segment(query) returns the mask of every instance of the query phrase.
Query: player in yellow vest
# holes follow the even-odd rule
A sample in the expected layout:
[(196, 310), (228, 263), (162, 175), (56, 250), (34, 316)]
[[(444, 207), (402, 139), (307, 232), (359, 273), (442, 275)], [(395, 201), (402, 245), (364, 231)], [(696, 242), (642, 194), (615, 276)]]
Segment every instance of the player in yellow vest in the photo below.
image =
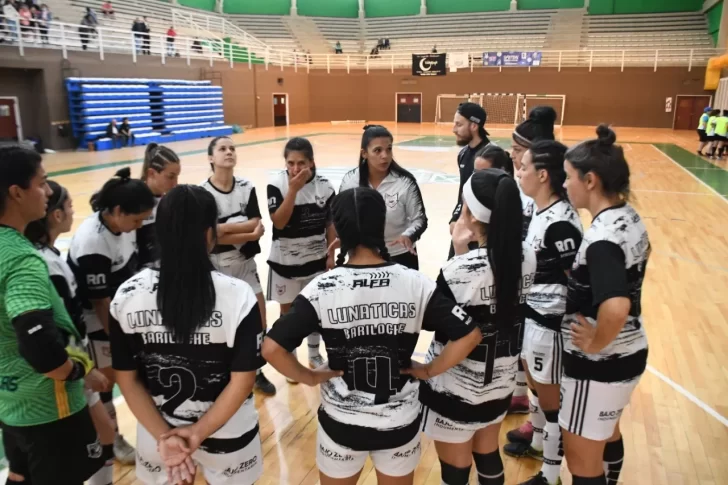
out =
[(717, 158), (722, 157), (727, 143), (728, 143), (728, 110), (723, 110), (721, 116), (718, 117), (715, 124), (715, 139), (713, 151), (711, 158), (715, 158), (715, 148), (717, 145), (718, 153)]
[(699, 156), (704, 156), (702, 152), (703, 149), (708, 142), (707, 137), (706, 130), (708, 121), (710, 117), (711, 107), (706, 107), (703, 113), (700, 118), (699, 123), (697, 130), (699, 137), (700, 144), (697, 152)]
[(715, 129), (718, 116), (720, 114), (720, 110), (713, 110), (709, 113), (710, 115), (706, 127), (706, 134), (707, 140), (709, 144), (710, 154), (711, 158), (714, 155), (716, 147)]

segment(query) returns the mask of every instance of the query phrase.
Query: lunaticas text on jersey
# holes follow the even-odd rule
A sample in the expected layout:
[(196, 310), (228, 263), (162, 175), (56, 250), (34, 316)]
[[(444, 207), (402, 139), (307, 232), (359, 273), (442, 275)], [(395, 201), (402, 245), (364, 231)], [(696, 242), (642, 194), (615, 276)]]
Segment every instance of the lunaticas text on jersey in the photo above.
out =
[[(156, 326), (162, 327), (161, 316), (161, 312), (156, 309), (154, 310), (143, 310), (130, 313), (126, 315), (127, 323), (130, 329), (141, 328)], [(184, 343), (181, 339), (174, 336), (171, 332), (163, 331), (157, 332), (142, 332), (141, 336), (145, 344), (173, 344)], [(188, 343), (194, 345), (207, 345), (211, 344), (211, 334), (204, 332), (195, 332), (190, 335)], [(219, 327), (223, 326), (223, 316), (221, 311), (213, 311), (210, 319), (201, 326), (202, 328)]]

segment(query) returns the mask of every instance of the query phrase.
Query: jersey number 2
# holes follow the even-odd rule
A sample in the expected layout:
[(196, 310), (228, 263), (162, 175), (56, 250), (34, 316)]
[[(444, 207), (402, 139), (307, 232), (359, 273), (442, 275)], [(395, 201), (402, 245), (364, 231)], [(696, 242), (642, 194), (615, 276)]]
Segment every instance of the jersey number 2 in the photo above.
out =
[(174, 416), (180, 419), (185, 419), (175, 415), (176, 409), (183, 403), (193, 397), (196, 389), (196, 379), (193, 373), (188, 369), (181, 367), (170, 367), (166, 368), (161, 368), (159, 372), (159, 381), (162, 386), (166, 388), (171, 388), (174, 393), (160, 408), (167, 416)]

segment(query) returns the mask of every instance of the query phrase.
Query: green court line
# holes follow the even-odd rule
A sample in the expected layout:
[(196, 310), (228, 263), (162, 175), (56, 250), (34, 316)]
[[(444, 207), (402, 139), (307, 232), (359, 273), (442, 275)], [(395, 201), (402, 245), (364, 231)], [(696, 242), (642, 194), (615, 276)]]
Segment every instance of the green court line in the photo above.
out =
[(656, 148), (708, 186), (712, 188), (719, 194), (728, 200), (728, 171), (712, 164), (696, 154), (674, 144), (664, 143), (652, 143)]

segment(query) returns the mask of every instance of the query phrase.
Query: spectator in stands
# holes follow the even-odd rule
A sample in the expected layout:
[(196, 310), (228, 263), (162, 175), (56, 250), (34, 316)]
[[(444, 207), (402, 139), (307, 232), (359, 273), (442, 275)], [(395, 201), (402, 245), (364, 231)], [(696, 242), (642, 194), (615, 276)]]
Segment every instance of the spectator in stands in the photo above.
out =
[(340, 41), (337, 41), (335, 47), (335, 53), (338, 54), (342, 54), (343, 52), (343, 50)]
[(24, 38), (33, 36), (32, 31), (32, 27), (31, 23), (32, 15), (29, 8), (25, 5), (22, 5), (19, 11), (19, 21), (22, 34)]
[(132, 29), (131, 29), (134, 33), (135, 47), (138, 54), (141, 51), (143, 42), (144, 24), (141, 19), (142, 18), (137, 17), (133, 23)]
[(80, 40), (83, 51), (87, 50), (90, 39), (96, 32), (96, 26), (98, 22), (95, 15), (91, 9), (88, 7), (86, 13), (82, 19), (79, 29)]
[(433, 54), (437, 54), (438, 52), (436, 45), (434, 45), (432, 50), (431, 53)]
[(46, 4), (42, 4), (38, 20), (38, 26), (41, 38), (42, 43), (47, 44), (49, 43), (48, 37), (48, 33), (52, 19), (53, 19), (52, 14), (49, 8)]
[(167, 51), (169, 56), (174, 56), (175, 52), (175, 43), (176, 31), (175, 31), (173, 26), (171, 26), (167, 32)]
[(374, 58), (379, 56), (379, 48), (380, 47), (376, 46), (371, 50), (370, 55), (370, 57)]
[(310, 49), (306, 51), (307, 60), (309, 65), (312, 64), (312, 58)]
[(122, 144), (120, 144), (120, 148), (124, 146), (124, 141), (120, 132), (119, 128), (115, 119), (112, 119), (106, 129), (106, 137), (112, 139), (112, 147), (116, 149), (117, 141), (122, 141)]
[(122, 120), (122, 124), (119, 128), (119, 134), (122, 140), (122, 146), (129, 145), (134, 145), (135, 141), (135, 137), (129, 123), (128, 118), (124, 117)]
[(385, 45), (385, 49), (389, 50), (391, 47), (390, 43), (390, 39), (389, 38), (385, 38), (384, 41)]
[(11, 0), (5, 0), (3, 8), (3, 14), (11, 42), (15, 41), (17, 36), (20, 17), (17, 9), (14, 4)]
[(200, 42), (198, 38), (196, 36), (191, 47), (193, 51), (194, 51), (199, 54), (203, 53), (202, 52), (202, 47)]
[(94, 27), (98, 25), (98, 20), (97, 16), (95, 12), (92, 8), (88, 7), (87, 6), (85, 16), (89, 18), (90, 25), (93, 25)]
[(115, 18), (115, 12), (112, 5), (110, 1), (106, 0), (102, 5), (101, 10), (105, 18)]

